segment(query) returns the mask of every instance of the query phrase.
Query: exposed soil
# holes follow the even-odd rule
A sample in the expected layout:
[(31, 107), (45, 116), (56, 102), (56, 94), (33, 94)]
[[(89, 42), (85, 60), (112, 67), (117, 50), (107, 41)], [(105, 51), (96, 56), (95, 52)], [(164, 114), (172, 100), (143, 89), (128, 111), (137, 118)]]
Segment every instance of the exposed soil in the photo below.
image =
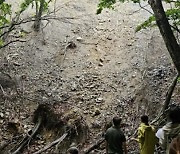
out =
[[(12, 44), (1, 53), (1, 70), (11, 75), (14, 86), (5, 86), (4, 90), (6, 95), (1, 94), (0, 109), (0, 140), (2, 145), (8, 141), (13, 145), (21, 134), (28, 132), (34, 125), (32, 121), (34, 111), (39, 104), (49, 104), (60, 108), (63, 114), (73, 112), (83, 117), (89, 128), (89, 137), (83, 145), (78, 145), (81, 151), (88, 147), (100, 138), (105, 129), (106, 124), (116, 115), (120, 115), (125, 123), (123, 128), (127, 137), (130, 137), (136, 130), (139, 123), (139, 116), (146, 114), (150, 115), (150, 120), (156, 117), (165, 98), (167, 89), (176, 73), (162, 39), (157, 28), (148, 29), (135, 33), (136, 26), (146, 19), (150, 15), (144, 10), (139, 10), (139, 7), (132, 3), (118, 3), (114, 10), (105, 10), (99, 15), (95, 15), (98, 3), (97, 0), (85, 0), (63, 1), (56, 0), (56, 7), (60, 7), (59, 11), (55, 13), (59, 20), (51, 20), (41, 32), (35, 33), (31, 27), (31, 23), (22, 25), (19, 29), (29, 32), (25, 37), (27, 43), (20, 43)], [(32, 153), (40, 149), (45, 145), (54, 139), (46, 134), (42, 134), (22, 152), (25, 153)], [(180, 101), (180, 90), (178, 85), (172, 100), (175, 103)], [(18, 130), (11, 132), (7, 126), (10, 121), (18, 125)], [(135, 154), (138, 149), (129, 142), (129, 152)], [(97, 154), (104, 153), (103, 146), (99, 149), (92, 152)], [(59, 153), (65, 152), (68, 146), (63, 146)], [(43, 153), (54, 153), (52, 148)], [(29, 11), (24, 17), (31, 15)], [(46, 25), (44, 21), (42, 27)], [(71, 142), (67, 143), (70, 147)], [(51, 10), (54, 10), (52, 5)]]

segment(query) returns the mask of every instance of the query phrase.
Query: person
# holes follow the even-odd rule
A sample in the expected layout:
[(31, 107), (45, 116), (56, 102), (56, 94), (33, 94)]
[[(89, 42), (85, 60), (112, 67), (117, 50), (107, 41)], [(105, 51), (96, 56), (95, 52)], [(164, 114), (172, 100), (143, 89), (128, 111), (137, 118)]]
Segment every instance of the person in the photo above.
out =
[(72, 147), (67, 150), (68, 154), (79, 154), (79, 151), (76, 147)]
[(122, 122), (121, 118), (117, 117), (114, 117), (113, 120), (113, 126), (107, 129), (106, 134), (105, 132), (106, 148), (106, 153), (109, 154), (127, 154), (126, 139), (124, 133), (121, 131), (120, 126), (121, 120)]
[(159, 139), (159, 143), (162, 149), (166, 150), (166, 153), (169, 154), (169, 146), (173, 138), (174, 138), (180, 134), (180, 107), (174, 107), (169, 111), (168, 118), (169, 122), (157, 131), (156, 135)]
[(170, 145), (169, 152), (169, 154), (180, 154), (180, 135), (177, 136), (177, 137), (173, 139)]
[(138, 137), (135, 140), (133, 137), (133, 141), (134, 140), (138, 141), (140, 148), (140, 154), (154, 154), (155, 148), (155, 146), (158, 140), (156, 136), (155, 135), (155, 130), (150, 124), (149, 126), (148, 117), (147, 115), (143, 115), (142, 117), (141, 115), (141, 123), (138, 129)]

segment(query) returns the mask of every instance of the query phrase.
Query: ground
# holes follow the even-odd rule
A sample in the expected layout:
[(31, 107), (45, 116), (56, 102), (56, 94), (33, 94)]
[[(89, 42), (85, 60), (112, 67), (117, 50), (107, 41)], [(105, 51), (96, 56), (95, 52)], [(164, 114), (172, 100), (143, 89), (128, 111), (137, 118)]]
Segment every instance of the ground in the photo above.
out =
[[(105, 9), (101, 14), (96, 15), (98, 0), (89, 0), (61, 1), (57, 0), (55, 6), (60, 9), (52, 15), (57, 19), (51, 19), (47, 26), (45, 20), (42, 25), (43, 30), (39, 32), (34, 32), (30, 23), (22, 25), (18, 28), (29, 32), (24, 38), (28, 42), (12, 44), (1, 52), (1, 69), (12, 76), (15, 82), (15, 88), (8, 88), (3, 90), (9, 97), (1, 98), (0, 123), (2, 126), (0, 130), (0, 137), (1, 145), (10, 140), (12, 141), (17, 135), (7, 129), (7, 125), (10, 121), (19, 125), (18, 135), (25, 133), (34, 126), (32, 119), (35, 110), (39, 104), (48, 104), (58, 107), (64, 115), (68, 112), (73, 112), (83, 117), (89, 128), (89, 137), (84, 145), (79, 145), (81, 151), (87, 148), (101, 137), (107, 123), (111, 120), (113, 116), (118, 115), (122, 117), (124, 125), (123, 129), (128, 139), (133, 135), (139, 123), (139, 116), (143, 114), (149, 114), (151, 119), (156, 117), (165, 98), (167, 89), (176, 73), (163, 41), (156, 27), (151, 28), (135, 33), (136, 26), (146, 19), (150, 15), (144, 10), (140, 10), (138, 5), (131, 3), (118, 3), (113, 11)], [(46, 144), (53, 140), (41, 135), (37, 140), (39, 140), (28, 147), (23, 153), (32, 153), (43, 147)], [(137, 148), (131, 145), (130, 141), (128, 140), (130, 153), (135, 153)], [(179, 91), (177, 87), (176, 94), (173, 98), (173, 102), (178, 102)], [(104, 153), (103, 147), (93, 153)], [(31, 10), (23, 15), (24, 18), (31, 15)], [(60, 153), (68, 148), (64, 146)], [(17, 95), (16, 88), (21, 96)], [(46, 153), (54, 153), (51, 151), (46, 151)], [(52, 12), (54, 6), (50, 6)]]

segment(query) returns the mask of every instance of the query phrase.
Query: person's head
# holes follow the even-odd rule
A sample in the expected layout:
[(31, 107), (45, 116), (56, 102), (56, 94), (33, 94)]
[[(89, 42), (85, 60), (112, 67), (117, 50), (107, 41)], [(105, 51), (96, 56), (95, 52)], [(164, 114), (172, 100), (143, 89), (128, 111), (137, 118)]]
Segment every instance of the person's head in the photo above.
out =
[(143, 115), (142, 117), (141, 115), (141, 122), (147, 124), (148, 124), (148, 116), (147, 115)]
[(115, 126), (117, 126), (115, 127), (120, 126), (120, 124), (122, 120), (122, 119), (118, 117), (114, 117), (113, 120), (114, 127)]
[(78, 154), (79, 152), (77, 148), (76, 147), (72, 147), (68, 149), (68, 154)]
[(170, 121), (173, 123), (180, 123), (180, 107), (172, 107), (174, 108), (170, 109), (169, 114), (168, 116)]

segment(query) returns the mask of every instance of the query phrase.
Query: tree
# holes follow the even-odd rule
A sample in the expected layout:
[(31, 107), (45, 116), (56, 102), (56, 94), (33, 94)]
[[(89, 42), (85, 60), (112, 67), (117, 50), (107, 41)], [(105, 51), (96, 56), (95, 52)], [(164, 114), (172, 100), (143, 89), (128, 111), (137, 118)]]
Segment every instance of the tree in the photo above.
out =
[[(0, 49), (5, 47), (14, 42), (24, 42), (26, 41), (19, 38), (22, 38), (24, 36), (23, 32), (21, 33), (17, 36), (17, 33), (15, 37), (10, 39), (8, 38), (9, 34), (16, 30), (17, 25), (21, 25), (21, 24), (34, 21), (34, 22), (33, 26), (35, 31), (39, 31), (40, 29), (41, 22), (42, 20), (46, 20), (48, 18), (43, 18), (42, 16), (44, 12), (48, 10), (49, 4), (52, 1), (50, 0), (49, 1), (43, 0), (25, 0), (21, 3), (20, 7), (21, 8), (16, 10), (20, 10), (12, 13), (11, 6), (11, 4), (6, 3), (5, 0), (0, 0)], [(27, 9), (31, 4), (33, 9), (35, 5), (35, 16), (34, 16), (27, 18), (22, 18), (21, 20), (21, 15), (24, 11), (28, 10)]]
[(4, 45), (3, 44), (4, 38), (5, 40), (5, 36), (7, 33), (7, 31), (5, 31), (5, 27), (3, 27), (9, 24), (10, 24), (9, 16), (11, 15), (11, 5), (10, 5), (6, 3), (2, 0), (0, 2), (0, 46)]
[(20, 8), (21, 6), (21, 12), (25, 11), (29, 6), (30, 5), (32, 5), (33, 8), (35, 4), (35, 11), (36, 9), (35, 14), (35, 19), (33, 27), (35, 31), (39, 31), (40, 30), (41, 20), (43, 13), (44, 12), (48, 10), (49, 2), (50, 4), (51, 0), (48, 1), (44, 0), (26, 0), (21, 4)]
[(40, 27), (40, 25), (42, 14), (46, 5), (45, 4), (45, 0), (40, 0), (39, 3), (40, 3), (39, 6), (37, 0), (36, 3), (36, 19), (34, 23), (34, 27), (35, 31), (39, 31)]
[(179, 74), (180, 74), (180, 46), (177, 41), (174, 35), (170, 25), (167, 18), (163, 7), (162, 2), (161, 0), (149, 0), (148, 2), (150, 5), (154, 13), (154, 15), (156, 19), (157, 27), (158, 25), (161, 34), (163, 38), (167, 48), (173, 61), (176, 68)]
[[(180, 73), (180, 46), (178, 43), (178, 38), (176, 38), (173, 32), (173, 30), (177, 32), (179, 35), (180, 31), (178, 28), (178, 27), (180, 24), (180, 1), (178, 0), (170, 1), (172, 0), (166, 0), (164, 1), (170, 4), (173, 3), (172, 8), (168, 10), (165, 12), (162, 4), (162, 0), (148, 0), (148, 2), (152, 9), (154, 13), (154, 15), (152, 16), (146, 21), (138, 27), (138, 31), (139, 30), (148, 26), (151, 26), (151, 23), (155, 20), (158, 27), (162, 36), (169, 53), (176, 68), (178, 72), (179, 75)], [(117, 3), (116, 2), (116, 0), (99, 0), (100, 2), (98, 6), (97, 14), (102, 12), (103, 8), (113, 8), (113, 4)], [(140, 4), (140, 0), (132, 0), (133, 2), (138, 3)], [(172, 24), (170, 24), (169, 20), (173, 20)], [(119, 1), (124, 2), (124, 0), (121, 0)]]

